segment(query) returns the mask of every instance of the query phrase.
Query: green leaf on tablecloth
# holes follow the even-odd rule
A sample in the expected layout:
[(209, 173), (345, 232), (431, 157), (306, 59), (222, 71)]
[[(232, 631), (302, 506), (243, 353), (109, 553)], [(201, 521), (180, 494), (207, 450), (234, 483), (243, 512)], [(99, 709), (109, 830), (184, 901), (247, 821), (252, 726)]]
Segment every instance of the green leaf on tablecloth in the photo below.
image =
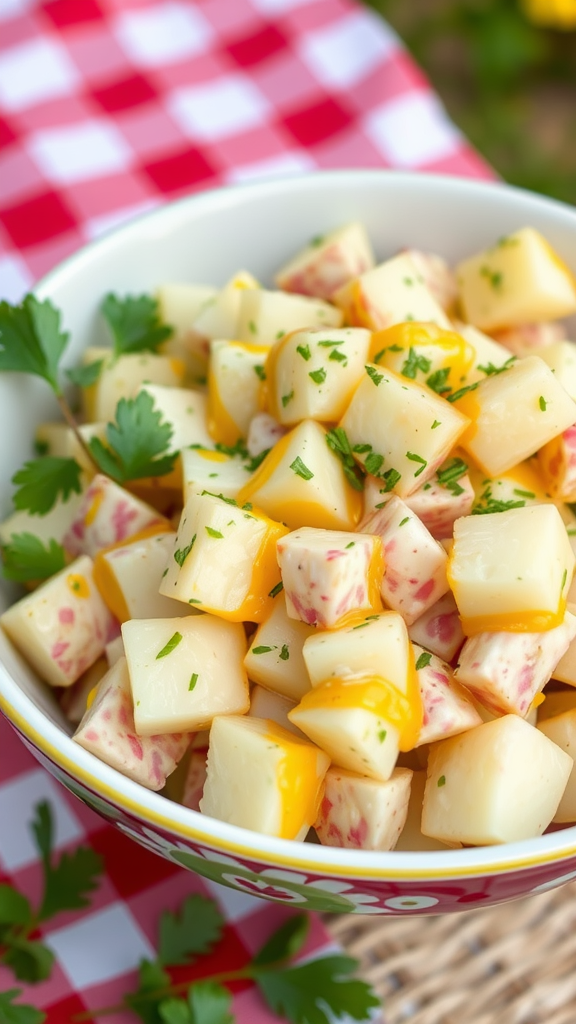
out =
[(47, 979), (50, 975), (54, 961), (54, 955), (50, 949), (41, 942), (28, 939), (24, 937), (12, 936), (9, 940), (8, 948), (3, 958), (3, 963), (11, 969), (18, 980), (33, 983)]
[[(191, 1015), (188, 1019), (193, 1024), (234, 1024), (235, 1017), (230, 1013), (232, 1002), (232, 997), (230, 993), (224, 986), (212, 981), (203, 981), (193, 984), (189, 991), (188, 998)], [(166, 1024), (181, 1024), (177, 1018), (173, 1018), (173, 1020), (167, 1021)], [(182, 1024), (189, 1024), (183, 1017)]]
[(172, 997), (163, 1001), (159, 1007), (159, 1014), (163, 1024), (195, 1024), (192, 1019), (189, 1004), (182, 998)]
[(37, 919), (42, 922), (62, 911), (81, 909), (90, 905), (89, 894), (98, 887), (98, 876), (103, 872), (103, 861), (99, 854), (89, 847), (80, 846), (70, 852), (64, 852), (54, 864), (52, 853), (54, 830), (52, 814), (49, 803), (42, 800), (36, 807), (36, 815), (31, 826), (36, 845), (42, 859), (44, 874), (44, 892)]
[(7, 925), (25, 925), (29, 923), (32, 917), (32, 912), (30, 904), (26, 897), (9, 884), (0, 884), (0, 926)]
[(309, 929), (309, 919), (307, 915), (301, 914), (290, 918), (281, 926), (261, 948), (252, 961), (255, 966), (262, 966), (274, 964), (290, 959), (296, 955), (305, 943)]
[(32, 1006), (27, 1004), (17, 1004), (13, 1001), (21, 995), (21, 989), (12, 989), (4, 992), (0, 992), (0, 1024), (42, 1024), (46, 1019), (46, 1014)]
[(208, 898), (198, 895), (191, 895), (184, 901), (178, 915), (166, 911), (160, 919), (159, 936), (159, 963), (172, 966), (189, 963), (192, 956), (209, 952), (214, 945), (221, 939), (224, 920), (215, 902)]
[[(171, 979), (169, 975), (162, 967), (158, 961), (150, 961), (145, 959), (140, 962), (138, 976), (139, 983), (136, 992), (125, 995), (125, 1002), (140, 1019), (145, 1024), (164, 1024), (159, 1012), (160, 1003), (167, 1000), (166, 992), (154, 999), (152, 994), (169, 988), (171, 984)], [(148, 1003), (143, 1000), (149, 998)]]
[(285, 1017), (293, 1024), (330, 1024), (346, 1015), (354, 1021), (364, 1021), (368, 1016), (370, 1010), (379, 1007), (380, 1002), (367, 983), (350, 977), (357, 967), (357, 962), (348, 956), (333, 955), (316, 959), (298, 966), (271, 971), (267, 970), (256, 976), (256, 983), (262, 995), (273, 1012)]

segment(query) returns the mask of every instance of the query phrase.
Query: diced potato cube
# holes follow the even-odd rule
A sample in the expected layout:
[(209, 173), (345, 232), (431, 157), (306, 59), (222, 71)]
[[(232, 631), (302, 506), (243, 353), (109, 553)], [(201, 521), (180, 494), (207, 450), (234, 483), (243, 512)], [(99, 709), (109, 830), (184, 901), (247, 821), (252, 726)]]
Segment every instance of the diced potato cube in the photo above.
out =
[(97, 474), (85, 492), (77, 513), (63, 539), (64, 548), (74, 555), (85, 554), (92, 556), (105, 549), (145, 530), (157, 532), (166, 531), (169, 527), (168, 521), (153, 509), (106, 476)]
[(170, 619), (132, 620), (123, 624), (122, 631), (132, 690), (136, 731), (140, 737), (169, 732), (189, 732), (208, 728), (215, 715), (244, 714), (250, 708), (247, 679), (242, 664), (246, 646), (243, 625), (226, 622), (209, 614)]
[[(82, 469), (83, 477), (86, 482), (94, 476), (96, 472), (94, 462), (87, 455), (74, 430), (65, 423), (61, 422), (41, 423), (36, 430), (35, 439), (35, 447), (39, 454), (65, 458), (72, 458), (76, 460)], [(105, 441), (106, 423), (89, 423), (79, 425), (77, 429), (79, 434), (87, 445), (94, 438)]]
[[(447, 844), (440, 841), (424, 835), (421, 830), (422, 805), (426, 781), (426, 771), (416, 770), (412, 773), (409, 802), (406, 820), (400, 836), (393, 849), (401, 851), (431, 851), (447, 849)], [(459, 846), (461, 844), (450, 844)]]
[(250, 422), (246, 442), (246, 447), (251, 458), (266, 454), (287, 432), (287, 428), (283, 426), (273, 417), (266, 413), (262, 412), (256, 414)]
[(450, 267), (445, 259), (437, 254), (414, 249), (406, 250), (418, 273), (424, 280), (425, 285), (444, 311), (450, 316), (453, 312), (458, 295), (458, 286), (455, 273)]
[(404, 826), (408, 809), (412, 771), (396, 767), (387, 781), (379, 781), (331, 767), (326, 774), (324, 795), (314, 827), (322, 845), (346, 848), (384, 851), (393, 849)]
[(272, 346), (276, 340), (293, 331), (305, 328), (322, 327), (340, 327), (344, 319), (340, 310), (322, 300), (283, 292), (260, 289), (242, 292), (238, 318), (238, 327), (236, 337), (240, 340), (259, 345)]
[(43, 516), (33, 515), (25, 510), (18, 510), (14, 512), (0, 523), (0, 543), (6, 545), (15, 534), (30, 533), (37, 537), (45, 546), (52, 538), (61, 544), (77, 514), (83, 499), (83, 494), (71, 493), (66, 502), (59, 498), (51, 510)]
[(404, 621), (397, 612), (387, 611), (377, 615), (369, 616), (355, 625), (341, 629), (314, 633), (304, 642), (303, 655), (312, 686), (316, 686), (328, 679), (370, 675), (377, 676), (382, 675), (403, 694), (409, 694), (415, 683), (413, 654)]
[(221, 452), (207, 448), (187, 448), (181, 452), (184, 490), (184, 505), (193, 494), (201, 494), (205, 489), (222, 495), (226, 498), (236, 498), (239, 491), (246, 483), (249, 477), (246, 462), (239, 458), (230, 456)]
[(203, 793), (207, 775), (207, 756), (208, 748), (193, 751), (191, 752), (184, 784), (181, 803), (185, 806), (192, 810), (200, 812), (200, 803)]
[(548, 494), (536, 460), (531, 460), (521, 463), (509, 470), (494, 477), (489, 477), (471, 463), (469, 470), (470, 478), (475, 493), (474, 508), (483, 510), (504, 511), (513, 507), (550, 503), (552, 500)]
[(105, 655), (108, 663), (108, 667), (112, 667), (119, 659), (120, 657), (124, 657), (124, 645), (121, 633), (116, 637), (107, 643), (105, 649)]
[(238, 337), (238, 317), (240, 306), (241, 296), (246, 289), (259, 289), (259, 282), (248, 271), (238, 271), (217, 294), (206, 302), (192, 322), (192, 330), (198, 335), (207, 339), (226, 338), (232, 339)]
[(555, 628), (541, 633), (516, 633), (512, 632), (482, 633), (467, 640), (460, 654), (455, 676), (475, 697), (491, 711), (504, 714), (509, 712), (525, 716), (531, 708), (535, 697), (547, 683), (560, 659), (576, 635), (576, 616), (566, 612), (563, 623)]
[(207, 423), (210, 434), (214, 441), (230, 446), (235, 445), (239, 438), (246, 436), (251, 420), (262, 406), (262, 383), (266, 378), (264, 366), (268, 350), (265, 346), (248, 344), (236, 341), (214, 340), (211, 344), (208, 390)]
[(347, 323), (356, 326), (366, 327), (371, 330), (378, 330), (407, 321), (431, 322), (450, 330), (450, 322), (441, 306), (424, 283), (424, 279), (408, 254), (401, 254), (365, 272), (335, 292), (331, 299), (343, 310)]
[(133, 705), (126, 659), (122, 657), (108, 672), (100, 682), (94, 699), (83, 717), (73, 738), (82, 747), (132, 780), (152, 790), (158, 791), (163, 788), (167, 776), (172, 772), (190, 744), (191, 737), (185, 733), (142, 737), (135, 734)]
[(288, 616), (284, 595), (280, 591), (274, 599), (271, 614), (258, 628), (253, 638), (244, 662), (249, 678), (264, 687), (297, 702), (310, 688), (310, 682), (303, 657), (303, 646), (307, 638), (315, 634), (315, 628)]
[(439, 394), (459, 389), (474, 363), (475, 350), (460, 334), (432, 323), (407, 321), (373, 333), (370, 349), (369, 361), (391, 370), (408, 379), (416, 380), (421, 384), (426, 384)]
[(515, 715), (508, 715), (433, 745), (430, 750), (422, 817), (422, 832), (448, 843), (457, 842), (479, 845), (488, 845), (516, 841), (541, 835), (555, 815), (573, 765), (572, 758), (540, 732)]
[(308, 245), (279, 270), (275, 277), (276, 286), (284, 291), (313, 296), (324, 299), (330, 299), (334, 292), (374, 265), (374, 258), (369, 238), (365, 226), (359, 222), (352, 222), (322, 236), (312, 239)]
[(78, 726), (86, 711), (91, 701), (90, 694), (95, 693), (98, 683), (108, 671), (109, 665), (106, 657), (101, 656), (73, 685), (61, 691), (58, 698), (59, 703), (68, 721), (74, 725)]
[(416, 662), (416, 668), (423, 709), (423, 721), (416, 747), (432, 743), (460, 733), (481, 724), (482, 720), (475, 708), (466, 689), (456, 681), (449, 665), (414, 644), (414, 655)]
[(354, 455), (368, 473), (381, 479), (388, 490), (393, 489), (401, 498), (409, 495), (430, 479), (452, 450), (469, 424), (469, 420), (428, 388), (369, 363), (365, 375), (358, 387), (339, 425), (345, 430)]
[(456, 521), (454, 531), (454, 546), (449, 560), (448, 577), (466, 635), (505, 630), (522, 631), (534, 633), (552, 629), (563, 621), (567, 594), (573, 575), (575, 560), (560, 514), (553, 504), (515, 508), (506, 511), (466, 517)]
[(421, 728), (422, 711), (419, 693), (412, 691), (406, 696), (382, 677), (358, 676), (345, 678), (331, 678), (313, 688), (289, 714), (289, 718), (314, 742), (329, 755), (334, 764), (362, 775), (385, 781), (390, 777), (395, 766), (399, 750), (412, 748)]
[(557, 823), (568, 823), (576, 821), (576, 771), (573, 764), (576, 759), (576, 707), (556, 716), (538, 722), (537, 728), (554, 743), (571, 757), (573, 765), (567, 784), (553, 819)]
[[(459, 460), (453, 459), (444, 464), (435, 476), (412, 494), (406, 498), (406, 505), (419, 519), (434, 539), (440, 540), (452, 537), (455, 519), (470, 514), (474, 500), (474, 491), (469, 476), (465, 474), (456, 478)], [(445, 473), (446, 483), (440, 482), (444, 477)]]
[[(106, 604), (120, 623), (129, 619), (174, 617), (183, 614), (182, 604), (160, 594), (159, 587), (173, 553), (175, 533), (170, 532), (132, 538), (125, 543), (99, 553), (94, 561), (94, 580)], [(190, 605), (190, 613), (195, 611)]]
[(502, 344), (482, 332), (472, 325), (456, 320), (454, 324), (454, 329), (474, 350), (475, 354), (472, 366), (465, 375), (460, 384), (467, 386), (477, 381), (484, 380), (493, 368), (498, 370), (513, 361), (510, 350)]
[(380, 593), (387, 606), (400, 613), (408, 625), (414, 622), (449, 590), (446, 572), (448, 560), (445, 550), (431, 535), (426, 528), (402, 500), (395, 495), (390, 495), (385, 505), (360, 524), (360, 528), (367, 533), (376, 535), (381, 538), (384, 550), (385, 570), (380, 586)]
[(160, 594), (236, 622), (246, 621), (261, 622), (272, 610), (272, 591), (281, 582), (276, 557), (276, 542), (289, 531), (283, 524), (275, 522), (250, 505), (240, 507), (235, 500), (205, 492), (191, 496), (183, 510), (167, 571), (160, 583)]
[(288, 712), (296, 706), (296, 701), (256, 684), (251, 688), (249, 716), (269, 720), (305, 740), (304, 734), (288, 720)]
[(360, 328), (325, 329), (317, 328), (292, 332), (273, 345), (266, 366), (269, 410), (282, 425), (293, 425), (306, 418), (335, 423), (343, 415), (355, 389), (363, 375), (370, 343), (370, 332)]
[(145, 383), (171, 387), (177, 387), (182, 383), (185, 373), (185, 365), (180, 359), (150, 352), (129, 353), (114, 358), (108, 348), (87, 348), (83, 356), (83, 364), (87, 365), (102, 360), (103, 364), (97, 382), (89, 387), (82, 389), (83, 403), (86, 419), (90, 422), (114, 422), (117, 404), (121, 399), (133, 399)]
[(541, 448), (538, 454), (538, 463), (541, 469), (549, 493), (554, 499), (566, 502), (576, 502), (576, 423), (554, 438)]
[(83, 556), (39, 586), (35, 591), (16, 602), (0, 618), (0, 624), (14, 644), (43, 679), (52, 686), (70, 686), (102, 655), (113, 626), (113, 620), (94, 583), (92, 574), (93, 564), (89, 557)]
[(572, 341), (564, 340), (554, 342), (539, 349), (537, 353), (550, 368), (553, 372), (557, 381), (562, 385), (572, 399), (576, 401), (576, 344)]
[(380, 590), (383, 570), (382, 547), (379, 537), (360, 534), (304, 527), (283, 537), (277, 544), (277, 556), (283, 582), (288, 616), (325, 629), (345, 624), (351, 613), (364, 612), (377, 612), (381, 611)]
[(496, 330), (491, 332), (497, 343), (503, 346), (520, 359), (536, 353), (543, 358), (546, 348), (566, 338), (566, 330), (563, 324), (554, 322), (530, 322)]
[(205, 338), (192, 329), (192, 324), (209, 301), (215, 298), (218, 291), (215, 287), (201, 284), (179, 283), (169, 283), (161, 286), (157, 292), (159, 311), (161, 321), (173, 327), (175, 334), (162, 345), (161, 350), (163, 354), (179, 356), (189, 363), (189, 370), (201, 374), (205, 369), (208, 358), (208, 346)]
[[(191, 445), (212, 446), (212, 440), (206, 427), (207, 405), (206, 396), (197, 390), (147, 385), (141, 389), (152, 397), (154, 405), (154, 412), (161, 414), (162, 422), (170, 426), (172, 433), (168, 447), (169, 452), (179, 452)], [(140, 486), (150, 485), (159, 487), (180, 489), (182, 485), (182, 463), (180, 455), (171, 472), (162, 476), (137, 481)]]
[(341, 462), (328, 446), (325, 429), (313, 420), (306, 420), (285, 435), (274, 447), (238, 495), (239, 504), (249, 501), (261, 508), (272, 518), (285, 523), (293, 530), (305, 526), (338, 530), (350, 530), (356, 527), (361, 517), (362, 497), (347, 481)]
[(464, 634), (462, 630), (457, 607), (453, 596), (450, 592), (445, 595), (412, 624), (408, 627), (408, 633), (411, 641), (423, 647), (445, 661), (450, 662), (464, 642)]
[[(553, 678), (570, 686), (576, 687), (576, 642), (571, 641), (566, 651), (562, 656), (553, 669), (552, 674)], [(576, 607), (569, 603), (568, 609), (574, 616), (576, 613)]]
[(572, 273), (539, 232), (532, 228), (524, 228), (500, 240), (492, 247), (460, 263), (457, 268), (457, 277), (460, 290), (460, 302), (466, 319), (482, 330), (490, 330), (535, 321), (553, 320), (576, 312), (576, 289)]
[(206, 782), (200, 808), (203, 813), (224, 821), (268, 835), (298, 840), (303, 839), (316, 818), (322, 794), (324, 777), (329, 765), (329, 758), (309, 742), (301, 739), (272, 722), (253, 717), (216, 717), (211, 728)]
[(576, 404), (557, 381), (549, 367), (536, 355), (518, 361), (502, 372), (488, 377), (454, 403), (456, 408), (470, 418), (471, 424), (459, 442), (489, 476), (496, 476), (507, 471), (534, 453), (554, 437), (576, 422)]

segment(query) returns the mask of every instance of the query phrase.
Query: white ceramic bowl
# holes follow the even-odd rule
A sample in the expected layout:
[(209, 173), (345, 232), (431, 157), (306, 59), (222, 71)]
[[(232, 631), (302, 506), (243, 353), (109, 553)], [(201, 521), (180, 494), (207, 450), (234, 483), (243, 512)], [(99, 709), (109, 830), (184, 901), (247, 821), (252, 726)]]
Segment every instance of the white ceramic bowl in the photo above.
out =
[[(365, 222), (380, 260), (406, 246), (437, 251), (453, 262), (528, 224), (540, 229), (568, 264), (576, 270), (576, 213), (564, 205), (500, 185), (451, 178), (376, 171), (341, 171), (243, 186), (199, 194), (156, 211), (79, 251), (43, 279), (35, 290), (41, 298), (50, 298), (63, 312), (63, 322), (73, 337), (66, 358), (68, 366), (76, 363), (83, 348), (98, 339), (98, 306), (108, 289), (121, 293), (150, 291), (165, 281), (186, 280), (219, 284), (242, 266), (270, 285), (274, 271), (310, 238), (354, 218)], [(323, 847), (266, 837), (199, 815), (131, 782), (72, 742), (69, 730), (49, 691), (0, 635), (0, 706), (38, 760), (75, 794), (139, 842), (205, 876), (263, 897), (320, 910), (383, 914), (443, 912), (496, 903), (556, 885), (576, 875), (576, 828), (571, 827), (528, 841), (496, 847), (424, 853), (377, 853)], [(34, 426), (56, 414), (53, 398), (42, 382), (7, 374), (0, 379), (0, 515), (9, 513), (10, 477), (30, 454)], [(0, 602), (9, 600), (9, 588), (4, 587)]]

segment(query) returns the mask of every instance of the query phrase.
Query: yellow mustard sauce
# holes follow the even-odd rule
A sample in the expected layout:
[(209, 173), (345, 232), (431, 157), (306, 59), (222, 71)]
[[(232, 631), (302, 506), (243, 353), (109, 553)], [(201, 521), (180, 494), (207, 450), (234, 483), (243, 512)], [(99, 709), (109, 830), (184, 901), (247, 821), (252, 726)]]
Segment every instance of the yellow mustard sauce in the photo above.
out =
[(266, 741), (278, 745), (282, 753), (276, 767), (276, 778), (280, 795), (281, 815), (278, 835), (282, 838), (295, 838), (304, 824), (312, 825), (317, 816), (322, 795), (322, 779), (319, 767), (319, 749), (278, 727), (276, 723), (270, 722), (271, 730), (265, 737)]
[(441, 328), (432, 323), (422, 322), (404, 322), (374, 333), (372, 337), (369, 355), (369, 361), (374, 363), (376, 355), (383, 354), (376, 365), (384, 366), (397, 372), (401, 372), (406, 352), (412, 349), (438, 349), (442, 356), (442, 360), (438, 365), (434, 364), (434, 369), (450, 368), (446, 384), (456, 391), (472, 368), (475, 358), (475, 349), (458, 333)]

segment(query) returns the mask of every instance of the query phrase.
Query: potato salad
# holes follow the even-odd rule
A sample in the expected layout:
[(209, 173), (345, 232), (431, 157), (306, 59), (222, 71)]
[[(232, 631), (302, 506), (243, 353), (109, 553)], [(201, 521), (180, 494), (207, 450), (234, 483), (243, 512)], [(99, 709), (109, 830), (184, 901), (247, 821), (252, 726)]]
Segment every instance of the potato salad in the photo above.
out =
[(0, 304), (0, 371), (23, 370), (45, 378), (66, 417), (37, 427), (36, 456), (13, 477), (15, 510), (0, 526), (4, 576), (22, 585), (22, 595), (0, 618), (4, 632), (58, 699), (77, 744), (131, 779), (202, 814), (273, 837), (367, 850), (420, 850), (504, 843), (540, 835), (553, 823), (576, 822), (576, 514), (576, 349), (566, 319), (576, 312), (576, 278), (544, 237), (531, 227), (521, 228), (452, 268), (439, 254), (407, 249), (378, 262), (364, 225), (352, 222), (306, 244), (265, 287), (243, 267), (221, 287), (177, 281), (160, 285), (155, 295), (104, 296), (101, 345), (85, 350), (82, 365), (67, 373), (80, 395), (81, 416), (71, 413), (57, 363), (67, 341), (57, 309), (29, 294), (18, 308)]

